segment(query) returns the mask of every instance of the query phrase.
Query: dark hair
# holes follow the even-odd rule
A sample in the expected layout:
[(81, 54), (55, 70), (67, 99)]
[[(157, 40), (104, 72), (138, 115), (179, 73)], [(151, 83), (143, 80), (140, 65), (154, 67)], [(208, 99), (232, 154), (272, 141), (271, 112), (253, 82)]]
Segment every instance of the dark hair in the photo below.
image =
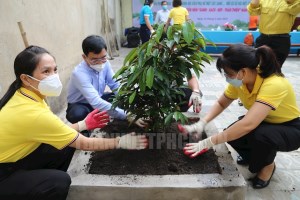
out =
[(82, 45), (82, 49), (85, 55), (88, 56), (88, 53), (92, 52), (96, 54), (98, 54), (104, 49), (108, 50), (106, 44), (104, 40), (101, 36), (95, 35), (90, 35), (83, 40)]
[(172, 4), (174, 8), (175, 7), (178, 7), (182, 5), (182, 1), (180, 0), (173, 0)]
[(162, 1), (161, 4), (162, 5), (165, 3), (167, 3), (167, 1)]
[(260, 47), (256, 49), (245, 44), (236, 44), (227, 48), (222, 54), (222, 56), (217, 59), (216, 66), (219, 72), (222, 72), (222, 69), (226, 68), (230, 68), (236, 72), (243, 68), (247, 68), (255, 70), (259, 66), (258, 74), (263, 78), (267, 78), (271, 75), (275, 74), (279, 76), (284, 76), (281, 70), (279, 62), (278, 62), (274, 53), (272, 49), (265, 45)]
[(29, 46), (17, 55), (14, 61), (14, 71), (16, 78), (16, 80), (10, 85), (8, 90), (4, 95), (0, 101), (0, 110), (1, 110), (14, 94), (22, 85), (22, 80), (21, 82), (20, 75), (22, 74), (26, 74), (32, 76), (32, 74), (40, 60), (42, 54), (47, 54), (51, 55), (47, 50), (41, 47), (35, 46)]
[(150, 5), (155, 1), (153, 0), (145, 0), (144, 6), (145, 5)]

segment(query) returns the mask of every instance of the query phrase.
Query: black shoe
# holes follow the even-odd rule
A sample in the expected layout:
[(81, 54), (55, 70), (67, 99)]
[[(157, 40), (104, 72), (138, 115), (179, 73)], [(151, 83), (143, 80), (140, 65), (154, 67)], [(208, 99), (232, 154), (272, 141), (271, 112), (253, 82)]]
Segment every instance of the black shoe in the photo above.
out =
[(261, 189), (266, 187), (268, 186), (273, 175), (276, 167), (275, 164), (270, 178), (270, 179), (266, 181), (261, 180), (261, 179), (256, 176), (254, 178), (252, 181), (253, 181), (253, 188), (257, 189)]
[(249, 163), (250, 162), (239, 155), (237, 157), (237, 164), (242, 165), (248, 165)]

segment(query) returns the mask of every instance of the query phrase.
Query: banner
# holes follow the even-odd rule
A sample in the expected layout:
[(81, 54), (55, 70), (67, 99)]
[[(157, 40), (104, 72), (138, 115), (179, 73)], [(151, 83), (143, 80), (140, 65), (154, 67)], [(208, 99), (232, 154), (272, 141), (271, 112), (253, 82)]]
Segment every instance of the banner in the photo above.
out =
[[(246, 7), (250, 2), (250, 0), (183, 0), (181, 5), (189, 10), (189, 15), (199, 29), (208, 30), (224, 29), (223, 25), (227, 22), (236, 26), (240, 30), (248, 30), (249, 15)], [(144, 4), (145, 0), (132, 0), (133, 26), (139, 27), (139, 15), (140, 11)], [(154, 0), (154, 5), (152, 8), (155, 17), (157, 11), (161, 9), (161, 1)], [(172, 9), (172, 0), (167, 0), (168, 4), (168, 10)]]

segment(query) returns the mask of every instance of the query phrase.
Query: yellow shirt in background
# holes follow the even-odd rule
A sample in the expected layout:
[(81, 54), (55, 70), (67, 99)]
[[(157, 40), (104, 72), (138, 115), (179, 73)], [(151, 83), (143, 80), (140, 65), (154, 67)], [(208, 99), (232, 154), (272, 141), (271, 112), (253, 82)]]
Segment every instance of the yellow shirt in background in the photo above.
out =
[[(43, 143), (51, 145), (58, 149), (61, 149), (67, 146), (77, 139), (78, 135), (77, 131), (68, 126), (57, 117), (48, 107), (44, 100), (31, 91), (24, 88), (17, 90), (14, 95), (0, 111), (0, 163), (15, 162), (25, 157), (31, 153)], [(31, 99), (24, 95), (28, 95), (34, 99)]]
[(264, 79), (257, 75), (254, 87), (250, 94), (248, 90), (244, 84), (240, 87), (234, 87), (230, 83), (225, 91), (225, 96), (231, 99), (235, 99), (240, 98), (241, 101), (246, 109), (249, 110), (254, 103), (258, 102), (262, 103), (271, 107), (272, 109), (265, 119), (264, 121), (271, 123), (281, 123), (289, 121), (298, 117), (300, 113), (296, 101), (296, 97), (292, 86), (286, 78), (274, 75)]
[(173, 19), (173, 25), (178, 24), (182, 25), (186, 20), (186, 16), (190, 15), (189, 14), (186, 8), (185, 8), (181, 6), (177, 7), (175, 7), (171, 9), (169, 16), (169, 18)]
[(286, 0), (260, 0), (260, 3), (258, 7), (253, 6), (251, 3), (247, 6), (248, 11), (250, 15), (260, 15), (259, 30), (261, 33), (266, 34), (281, 34), (288, 33), (290, 32), (293, 25), (296, 17), (300, 12), (300, 0), (295, 0), (290, 4), (287, 3)]

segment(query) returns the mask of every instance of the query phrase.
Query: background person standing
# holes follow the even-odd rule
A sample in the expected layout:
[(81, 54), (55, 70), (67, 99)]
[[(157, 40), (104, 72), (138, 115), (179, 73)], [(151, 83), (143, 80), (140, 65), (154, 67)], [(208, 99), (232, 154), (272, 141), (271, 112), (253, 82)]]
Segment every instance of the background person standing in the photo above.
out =
[(168, 9), (167, 1), (162, 1), (161, 3), (162, 9), (157, 12), (155, 19), (155, 24), (166, 23), (168, 19), (170, 11)]
[(140, 37), (142, 41), (142, 44), (148, 41), (149, 41), (151, 35), (154, 31), (153, 27), (152, 26), (154, 21), (153, 18), (153, 13), (151, 9), (153, 5), (154, 0), (145, 0), (145, 3), (140, 12)]
[(189, 20), (189, 14), (186, 8), (182, 7), (182, 1), (180, 0), (173, 0), (172, 4), (173, 6), (173, 7), (170, 12), (165, 28), (165, 31), (167, 31), (168, 27), (170, 24), (171, 20), (173, 20), (173, 24), (176, 26), (177, 25), (181, 25), (185, 22)]
[(281, 67), (289, 54), (291, 42), (290, 41), (290, 32), (296, 17), (300, 12), (300, 0), (251, 0), (250, 4), (247, 7), (248, 11), (250, 15), (259, 15), (260, 17), (259, 30), (261, 34), (256, 40), (255, 45), (256, 48), (265, 45), (269, 46), (275, 53)]

